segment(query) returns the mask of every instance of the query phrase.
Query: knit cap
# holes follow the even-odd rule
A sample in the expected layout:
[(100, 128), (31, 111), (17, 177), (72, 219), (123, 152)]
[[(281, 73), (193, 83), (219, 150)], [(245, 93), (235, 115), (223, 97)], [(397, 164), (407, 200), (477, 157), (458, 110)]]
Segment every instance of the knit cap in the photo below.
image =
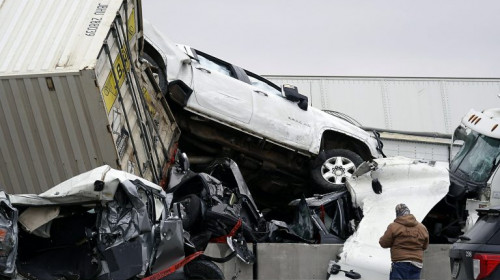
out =
[(409, 209), (404, 203), (401, 203), (397, 205), (395, 209), (396, 211), (396, 216), (398, 217), (408, 215), (410, 214), (410, 210)]

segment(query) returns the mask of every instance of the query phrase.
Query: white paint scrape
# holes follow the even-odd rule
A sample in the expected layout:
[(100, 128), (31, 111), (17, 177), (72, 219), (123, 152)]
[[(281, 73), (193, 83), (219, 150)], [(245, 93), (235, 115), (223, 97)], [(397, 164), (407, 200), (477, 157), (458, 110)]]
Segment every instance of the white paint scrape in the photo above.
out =
[[(405, 203), (417, 220), (421, 222), (431, 209), (448, 193), (449, 184), (448, 164), (443, 162), (432, 164), (402, 157), (395, 157), (375, 160), (378, 164), (378, 169), (355, 178), (349, 179), (348, 186), (355, 205), (361, 207), (364, 216), (354, 234), (346, 240), (338, 262), (330, 262), (340, 265), (342, 270), (352, 270), (361, 274), (361, 279), (388, 279), (390, 271), (390, 249), (382, 249), (378, 242), (390, 223), (395, 219), (395, 206), (400, 203)], [(382, 186), (382, 194), (376, 194), (372, 188), (372, 178), (378, 178)], [(338, 275), (331, 275), (329, 279), (347, 279), (341, 271)]]

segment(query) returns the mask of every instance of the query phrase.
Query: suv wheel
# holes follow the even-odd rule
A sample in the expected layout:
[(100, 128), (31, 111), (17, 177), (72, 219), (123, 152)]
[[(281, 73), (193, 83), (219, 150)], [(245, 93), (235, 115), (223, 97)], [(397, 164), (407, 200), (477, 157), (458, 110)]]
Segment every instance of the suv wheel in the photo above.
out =
[(320, 153), (312, 165), (311, 173), (311, 177), (318, 190), (322, 192), (329, 192), (338, 191), (343, 189), (348, 178), (350, 178), (356, 169), (363, 161), (359, 155), (351, 151), (343, 149), (333, 149), (320, 152)]

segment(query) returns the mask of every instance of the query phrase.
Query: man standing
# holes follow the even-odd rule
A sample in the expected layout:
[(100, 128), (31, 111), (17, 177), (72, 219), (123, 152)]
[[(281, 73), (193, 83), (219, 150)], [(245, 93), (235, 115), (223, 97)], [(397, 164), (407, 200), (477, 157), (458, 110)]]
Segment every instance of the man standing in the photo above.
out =
[(417, 221), (405, 204), (398, 204), (396, 207), (396, 219), (388, 227), (384, 235), (380, 238), (379, 243), (383, 248), (390, 248), (392, 264), (391, 267), (390, 279), (420, 279), (420, 273), (423, 266), (423, 252), (428, 247), (429, 241), (429, 235), (425, 226)]

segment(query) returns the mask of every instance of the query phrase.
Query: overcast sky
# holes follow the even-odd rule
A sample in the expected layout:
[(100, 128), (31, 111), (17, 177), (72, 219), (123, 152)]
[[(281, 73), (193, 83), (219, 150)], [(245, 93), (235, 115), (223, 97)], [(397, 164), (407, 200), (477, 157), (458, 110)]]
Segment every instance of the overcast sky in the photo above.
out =
[(296, 0), (256, 0), (248, 1), (226, 0), (197, 1), (191, 0), (143, 0), (143, 16), (173, 41), (191, 46), (259, 74), (286, 75), (385, 76), (438, 77), (500, 77), (500, 0), (373, 0), (367, 1), (347, 0), (343, 1), (331, 0), (300, 1)]

